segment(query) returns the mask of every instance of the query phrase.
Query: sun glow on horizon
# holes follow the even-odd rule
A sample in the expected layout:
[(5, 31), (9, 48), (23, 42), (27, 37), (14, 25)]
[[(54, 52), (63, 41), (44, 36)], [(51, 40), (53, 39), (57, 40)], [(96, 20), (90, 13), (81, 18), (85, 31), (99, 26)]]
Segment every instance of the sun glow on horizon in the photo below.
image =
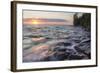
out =
[[(24, 19), (23, 20), (23, 24), (30, 25), (38, 26), (42, 25), (44, 26), (47, 25), (45, 26), (50, 25), (71, 25), (70, 21), (62, 19), (48, 19), (44, 18), (46, 19), (42, 18), (26, 18)], [(73, 26), (73, 23), (72, 24)]]
[(39, 24), (39, 21), (37, 20), (32, 20), (32, 24), (37, 25), (35, 24)]

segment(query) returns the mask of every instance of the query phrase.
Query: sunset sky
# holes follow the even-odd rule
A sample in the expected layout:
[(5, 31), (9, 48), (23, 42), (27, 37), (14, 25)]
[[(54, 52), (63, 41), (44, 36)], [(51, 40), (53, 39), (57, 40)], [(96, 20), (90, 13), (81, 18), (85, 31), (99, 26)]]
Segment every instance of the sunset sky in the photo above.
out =
[(76, 13), (66, 12), (55, 12), (51, 11), (53, 12), (49, 11), (36, 11), (24, 10), (23, 13), (23, 23), (26, 24), (59, 24), (57, 25), (62, 24), (66, 25), (64, 24), (69, 25), (73, 25), (73, 15)]

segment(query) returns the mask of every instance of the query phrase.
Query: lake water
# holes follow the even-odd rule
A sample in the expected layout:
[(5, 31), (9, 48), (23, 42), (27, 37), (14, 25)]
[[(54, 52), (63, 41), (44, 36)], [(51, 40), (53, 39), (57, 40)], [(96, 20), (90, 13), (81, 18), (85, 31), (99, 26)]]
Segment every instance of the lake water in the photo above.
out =
[(73, 60), (78, 60), (91, 59), (91, 33), (87, 31), (85, 31), (85, 29), (79, 26), (73, 26), (67, 25), (59, 26), (61, 25), (57, 26), (56, 25), (54, 26), (37, 26), (27, 25), (23, 25), (23, 62), (31, 62), (48, 61), (56, 61)]

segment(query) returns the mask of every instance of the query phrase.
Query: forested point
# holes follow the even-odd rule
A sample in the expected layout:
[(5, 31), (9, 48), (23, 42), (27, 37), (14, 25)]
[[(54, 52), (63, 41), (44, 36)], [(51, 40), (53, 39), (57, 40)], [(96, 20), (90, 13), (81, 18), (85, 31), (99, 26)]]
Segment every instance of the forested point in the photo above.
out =
[(74, 18), (74, 25), (77, 26), (82, 26), (83, 27), (88, 31), (92, 30), (91, 29), (91, 14), (89, 13), (82, 13), (84, 14), (80, 17), (78, 17), (78, 13), (75, 13)]

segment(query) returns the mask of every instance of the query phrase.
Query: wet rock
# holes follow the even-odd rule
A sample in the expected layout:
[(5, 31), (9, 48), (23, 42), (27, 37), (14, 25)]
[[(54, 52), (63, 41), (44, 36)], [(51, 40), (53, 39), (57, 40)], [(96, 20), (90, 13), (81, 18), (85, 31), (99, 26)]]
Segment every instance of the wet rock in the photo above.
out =
[(84, 58), (84, 56), (74, 55), (70, 55), (69, 58), (69, 60), (78, 60), (79, 58), (79, 60)]
[(66, 49), (66, 53), (73, 54), (74, 52), (74, 50), (72, 49)]
[(26, 39), (24, 39), (23, 42), (23, 44), (28, 44), (32, 43), (32, 39), (30, 38)]
[(24, 50), (31, 48), (33, 46), (30, 44), (26, 44), (28, 45), (23, 45), (23, 49), (26, 49)]
[(72, 38), (72, 42), (73, 41), (76, 43), (80, 43), (80, 39)]
[(42, 60), (45, 61), (58, 61), (58, 59), (53, 55), (54, 56), (50, 56)]
[(91, 53), (88, 53), (88, 58), (91, 59)]
[(24, 39), (23, 42), (23, 49), (30, 49), (28, 48), (32, 47), (32, 41), (29, 37), (28, 39)]
[(55, 49), (57, 50), (55, 51), (64, 52), (66, 51), (66, 48), (62, 47), (64, 48), (60, 47), (56, 47)]
[(66, 48), (61, 48), (59, 49), (58, 50), (58, 51), (63, 52), (67, 51), (66, 50)]
[(55, 57), (59, 60), (63, 60), (67, 59), (68, 56), (67, 56), (65, 52), (57, 52), (55, 55)]
[(77, 51), (78, 52), (83, 54), (89, 58), (90, 58), (90, 46), (89, 48), (83, 47), (85, 48), (81, 47), (81, 48), (77, 46), (75, 46), (75, 48)]
[(69, 42), (61, 42), (57, 44), (57, 45), (61, 46), (59, 45), (64, 46), (69, 46), (73, 45)]
[(83, 53), (85, 51), (83, 50), (77, 46), (75, 46), (75, 49), (79, 52)]

